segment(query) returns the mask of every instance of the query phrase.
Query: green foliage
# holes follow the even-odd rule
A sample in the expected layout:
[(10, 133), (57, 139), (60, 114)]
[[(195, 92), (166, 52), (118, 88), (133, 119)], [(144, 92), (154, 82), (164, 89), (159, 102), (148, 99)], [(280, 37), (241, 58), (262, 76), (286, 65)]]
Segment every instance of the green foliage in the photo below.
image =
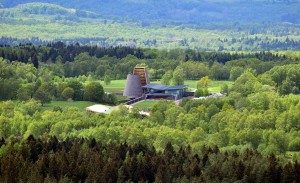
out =
[(110, 77), (106, 75), (104, 78), (104, 81), (105, 85), (110, 85), (111, 83), (111, 78)]
[(228, 79), (230, 74), (228, 68), (219, 63), (213, 63), (213, 64), (210, 69), (210, 76), (211, 78), (215, 78), (217, 80), (226, 80)]
[(195, 97), (204, 97), (209, 95), (209, 92), (207, 88), (200, 88), (196, 90), (195, 93)]
[(220, 93), (221, 92), (223, 94), (228, 94), (229, 92), (229, 86), (227, 84), (223, 84), (221, 87)]
[(118, 104), (117, 103), (117, 98), (115, 94), (105, 93), (103, 96), (103, 102), (107, 104), (114, 105)]
[(69, 99), (73, 99), (74, 95), (74, 93), (75, 93), (73, 89), (69, 87), (68, 87), (64, 89), (62, 93), (62, 97), (67, 100)]
[(35, 92), (34, 97), (37, 101), (38, 100), (43, 104), (47, 103), (51, 101), (51, 97), (50, 93), (46, 90), (42, 88), (37, 88), (39, 89)]
[[(141, 64), (145, 64), (149, 70), (151, 79), (161, 79), (165, 73), (166, 81), (170, 80), (171, 76), (170, 71), (174, 71), (177, 67), (182, 69), (186, 79), (195, 80), (210, 75), (213, 80), (229, 80), (229, 71), (233, 68), (253, 69), (256, 74), (262, 74), (277, 65), (281, 65), (284, 63), (295, 63), (297, 59), (289, 60), (282, 56), (276, 55), (270, 52), (248, 53), (249, 54), (239, 53), (205, 52), (178, 49), (169, 51), (164, 50), (144, 49), (121, 47), (115, 48), (107, 48), (87, 46), (68, 46), (60, 42), (45, 46), (22, 46), (0, 47), (0, 55), (11, 61), (17, 60), (26, 64), (31, 59), (30, 55), (38, 55), (39, 64), (40, 63), (38, 71), (31, 66), (23, 67), (16, 65), (13, 66), (15, 70), (11, 74), (16, 74), (20, 76), (26, 76), (26, 82), (34, 82), (37, 78), (37, 74), (41, 75), (48, 81), (55, 76), (62, 77), (80, 77), (85, 76), (89, 79), (103, 79), (106, 75), (114, 79), (125, 79), (128, 73), (130, 73), (135, 66)], [(193, 58), (186, 62), (182, 62), (183, 55)], [(11, 77), (5, 77), (6, 80)], [(70, 52), (74, 54), (66, 54)], [(244, 59), (234, 60), (238, 58)], [(225, 65), (218, 63), (226, 63)], [(23, 68), (24, 70), (18, 69)]]
[(292, 139), (289, 143), (289, 149), (292, 151), (300, 151), (300, 138), (298, 137), (299, 138)]
[(174, 70), (173, 74), (172, 83), (174, 85), (183, 85), (185, 80), (185, 76), (184, 71), (182, 68), (178, 67)]
[(262, 85), (254, 75), (252, 71), (251, 70), (247, 70), (237, 79), (231, 89), (231, 91), (240, 93), (241, 94), (244, 96), (248, 96), (248, 95), (259, 91), (262, 89)]
[[(103, 143), (112, 142), (117, 143), (126, 142), (133, 144), (140, 142), (147, 144), (154, 144), (155, 148), (161, 149), (166, 145), (168, 141), (172, 142), (176, 148), (182, 145), (190, 144), (194, 151), (199, 151), (201, 146), (206, 143), (211, 146), (217, 145), (223, 148), (235, 148), (235, 146), (245, 146), (255, 148), (265, 154), (283, 154), (287, 151), (294, 151), (298, 149), (298, 138), (300, 110), (300, 105), (299, 96), (292, 96), (292, 95), (281, 97), (272, 92), (267, 92), (263, 93), (251, 94), (247, 97), (243, 97), (236, 99), (234, 95), (218, 99), (196, 100), (189, 100), (185, 101), (178, 107), (174, 102), (162, 101), (154, 101), (154, 104), (147, 108), (152, 108), (150, 118), (141, 118), (140, 115), (134, 115), (129, 113), (127, 108), (117, 110), (106, 116), (90, 114), (85, 112), (84, 107), (91, 105), (91, 103), (77, 109), (75, 108), (78, 104), (75, 102), (65, 102), (46, 104), (43, 110), (41, 110), (40, 104), (35, 101), (31, 101), (23, 103), (4, 102), (0, 103), (0, 127), (2, 136), (9, 138), (17, 135), (22, 138), (25, 138), (31, 134), (40, 137), (51, 135), (55, 135), (60, 139), (75, 137), (90, 138), (95, 138)], [(247, 101), (243, 104), (244, 110), (242, 110), (238, 107), (241, 100)], [(61, 106), (61, 110), (53, 110), (52, 106)], [(201, 134), (198, 138), (195, 134)]]
[(41, 109), (41, 104), (38, 102), (32, 99), (28, 101), (29, 102), (24, 103), (24, 105), (20, 108), (23, 113), (23, 114), (32, 116), (33, 115), (36, 113), (39, 113), (37, 112), (41, 111), (42, 107)]
[(197, 83), (197, 88), (198, 90), (202, 88), (203, 88), (207, 89), (211, 82), (211, 81), (208, 76), (204, 76), (206, 77), (202, 77)]
[(168, 71), (162, 76), (161, 81), (161, 83), (165, 85), (170, 85), (173, 75), (173, 72), (172, 71)]
[(84, 91), (83, 98), (88, 101), (97, 102), (101, 102), (103, 101), (104, 91), (102, 85), (98, 82), (93, 82), (89, 83), (85, 86)]
[(75, 100), (79, 100), (83, 99), (83, 84), (80, 82), (74, 79), (68, 81), (67, 86), (73, 89), (74, 93), (74, 98)]
[(187, 62), (181, 63), (180, 67), (184, 70), (185, 76), (187, 79), (196, 80), (200, 78), (202, 78), (209, 75), (210, 71), (210, 68), (209, 68), (207, 63), (199, 62), (189, 61)]
[(32, 84), (26, 84), (22, 86), (18, 89), (17, 94), (17, 99), (20, 100), (24, 100), (22, 101), (29, 100), (31, 97), (32, 99), (32, 97), (34, 93), (34, 85)]
[(244, 70), (242, 67), (236, 66), (238, 67), (232, 67), (230, 71), (230, 80), (234, 81), (243, 74)]
[(275, 67), (269, 71), (264, 74), (270, 77), (274, 83), (275, 81), (278, 90), (280, 94), (284, 94), (293, 93), (297, 94), (300, 93), (300, 65), (298, 64), (289, 64), (291, 65), (277, 66)]
[[(6, 139), (0, 139), (1, 147), (0, 166), (1, 170), (0, 179), (1, 182), (19, 182), (25, 180), (36, 182), (143, 182), (213, 182), (256, 182), (273, 182), (277, 181), (284, 182), (296, 182), (298, 179), (299, 163), (291, 161), (283, 162), (278, 158), (273, 155), (267, 157), (256, 151), (251, 149), (246, 149), (245, 153), (241, 153), (228, 151), (224, 152), (216, 147), (210, 148), (203, 146), (197, 153), (193, 152), (189, 146), (181, 146), (177, 148), (170, 142), (165, 143), (164, 147), (159, 151), (152, 146), (139, 143), (132, 145), (125, 143), (117, 143), (104, 144), (94, 139), (68, 139), (60, 142), (56, 137), (50, 137), (48, 140), (36, 139), (31, 135), (21, 143), (15, 142), (5, 145)], [(198, 128), (195, 135), (203, 135), (204, 131)], [(175, 133), (164, 133), (165, 138), (168, 138)]]

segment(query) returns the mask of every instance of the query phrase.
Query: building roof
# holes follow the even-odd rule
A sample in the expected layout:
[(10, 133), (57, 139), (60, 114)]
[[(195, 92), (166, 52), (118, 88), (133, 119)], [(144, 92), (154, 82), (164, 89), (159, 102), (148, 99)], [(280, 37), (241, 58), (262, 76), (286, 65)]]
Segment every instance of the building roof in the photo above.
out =
[(187, 85), (180, 85), (174, 86), (170, 86), (159, 84), (148, 84), (142, 87), (145, 88), (150, 89), (163, 91), (170, 90), (179, 90), (186, 89), (187, 87)]
[(91, 112), (98, 113), (108, 114), (112, 111), (112, 107), (104, 105), (98, 104), (96, 105), (94, 105), (86, 108), (86, 110)]

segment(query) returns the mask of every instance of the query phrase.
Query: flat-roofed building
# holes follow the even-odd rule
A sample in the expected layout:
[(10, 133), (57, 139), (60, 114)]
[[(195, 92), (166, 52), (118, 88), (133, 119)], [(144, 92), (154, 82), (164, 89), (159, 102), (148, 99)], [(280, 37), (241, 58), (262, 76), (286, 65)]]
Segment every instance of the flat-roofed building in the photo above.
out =
[(169, 99), (178, 100), (184, 97), (187, 89), (188, 87), (185, 85), (170, 86), (158, 84), (149, 84), (144, 86), (143, 85), (144, 92), (146, 96), (147, 99), (156, 98), (164, 98)]

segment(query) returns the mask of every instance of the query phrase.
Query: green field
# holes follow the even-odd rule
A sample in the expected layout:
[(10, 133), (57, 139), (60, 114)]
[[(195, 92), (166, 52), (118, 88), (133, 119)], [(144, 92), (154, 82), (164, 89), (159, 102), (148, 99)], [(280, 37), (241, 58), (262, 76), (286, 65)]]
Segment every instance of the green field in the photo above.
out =
[[(222, 85), (226, 84), (230, 87), (232, 86), (233, 82), (231, 81), (212, 81), (212, 82), (209, 86), (208, 88), (209, 92), (220, 92), (221, 90)], [(197, 81), (193, 80), (188, 80), (184, 82), (186, 83), (185, 84), (189, 86), (190, 89), (196, 89), (197, 87)]]
[[(103, 86), (105, 91), (107, 92), (118, 93), (122, 93), (125, 87), (126, 80), (113, 80), (110, 85), (105, 85), (103, 81), (101, 81), (101, 83)], [(232, 86), (233, 81), (212, 81), (212, 82), (208, 88), (210, 92), (220, 92), (222, 85), (227, 84), (229, 87)], [(191, 90), (197, 88), (197, 81), (195, 80), (187, 80), (186, 79), (185, 84), (188, 85)], [(158, 82), (152, 82), (155, 83), (160, 83)]]
[(53, 109), (53, 107), (61, 107), (63, 109), (71, 107), (75, 107), (81, 110), (85, 110), (85, 108), (95, 104), (94, 102), (84, 101), (53, 101), (49, 103), (44, 105), (44, 108), (47, 109)]
[(142, 101), (137, 103), (132, 106), (137, 107), (140, 109), (145, 110), (151, 110), (153, 106), (159, 102), (159, 100), (144, 100), (146, 101)]
[(101, 83), (104, 88), (104, 89), (106, 92), (119, 93), (123, 92), (123, 91), (125, 87), (126, 80), (112, 80), (110, 84), (109, 85), (105, 85), (105, 84), (102, 80)]

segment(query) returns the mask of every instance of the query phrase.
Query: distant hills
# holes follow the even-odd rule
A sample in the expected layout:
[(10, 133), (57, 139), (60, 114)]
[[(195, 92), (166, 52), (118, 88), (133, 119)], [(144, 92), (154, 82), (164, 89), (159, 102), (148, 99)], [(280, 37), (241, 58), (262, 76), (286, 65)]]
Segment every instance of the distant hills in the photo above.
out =
[[(3, 0), (3, 6), (0, 10), (0, 44), (15, 44), (31, 42), (38, 45), (46, 41), (62, 41), (68, 43), (96, 44), (102, 46), (117, 46), (122, 45), (161, 49), (190, 48), (199, 50), (238, 51), (286, 50), (300, 50), (300, 25), (297, 18), (299, 14), (295, 7), (299, 7), (299, 2), (286, 2), (262, 3), (270, 6), (267, 10), (259, 12), (263, 7), (259, 7), (256, 13), (251, 12), (253, 8), (241, 4), (246, 2), (206, 2), (194, 0), (182, 1), (177, 0), (175, 4), (170, 4), (168, 10), (163, 11), (172, 0), (165, 0), (123, 1), (118, 0), (114, 3), (110, 0), (94, 1), (95, 5), (92, 8), (91, 1), (74, 0), (72, 4), (62, 6), (67, 2), (71, 3), (70, 0), (44, 3), (40, 2), (32, 2), (24, 4), (20, 4), (15, 1), (9, 1)], [(235, 18), (231, 18), (233, 9), (240, 13), (234, 14)], [(251, 2), (258, 6), (259, 2)], [(188, 15), (194, 11), (194, 16)], [(198, 8), (202, 2), (203, 7)], [(282, 8), (278, 7), (287, 7), (287, 9)]]
[(84, 0), (86, 1), (80, 0), (2, 0), (2, 5), (6, 8), (25, 3), (38, 2), (57, 4), (65, 7), (92, 12), (99, 14), (108, 19), (134, 21), (139, 22), (145, 25), (152, 24), (186, 24), (200, 26), (209, 26), (217, 24), (227, 24), (232, 23), (249, 24), (266, 22), (279, 23), (286, 22), (296, 24), (300, 23), (300, 0)]
[(0, 16), (3, 18), (21, 18), (25, 17), (29, 15), (41, 15), (45, 16), (46, 19), (52, 16), (63, 18), (61, 17), (68, 17), (69, 19), (78, 20), (78, 18), (100, 18), (99, 14), (88, 11), (79, 10), (67, 8), (65, 8), (59, 5), (46, 3), (29, 3), (25, 4), (20, 4), (14, 7), (0, 9)]

